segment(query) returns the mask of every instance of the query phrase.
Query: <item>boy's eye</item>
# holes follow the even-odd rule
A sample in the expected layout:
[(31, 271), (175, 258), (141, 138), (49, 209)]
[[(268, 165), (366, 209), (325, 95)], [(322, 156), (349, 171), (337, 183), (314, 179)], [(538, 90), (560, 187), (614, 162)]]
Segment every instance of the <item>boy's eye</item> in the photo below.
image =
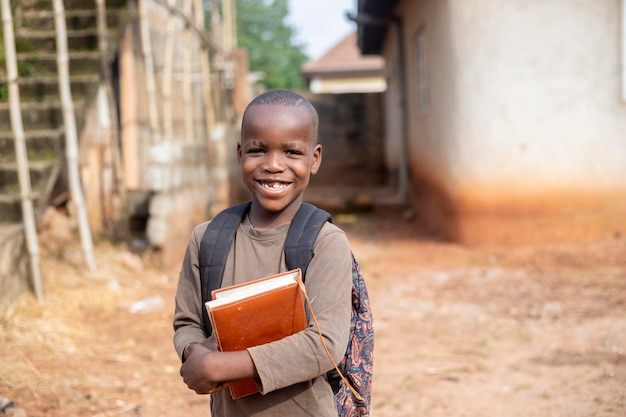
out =
[(292, 150), (286, 150), (285, 153), (289, 155), (302, 155), (302, 153), (301, 151), (290, 149)]
[(248, 150), (247, 153), (253, 154), (262, 153), (264, 152), (264, 150), (260, 148), (252, 148)]

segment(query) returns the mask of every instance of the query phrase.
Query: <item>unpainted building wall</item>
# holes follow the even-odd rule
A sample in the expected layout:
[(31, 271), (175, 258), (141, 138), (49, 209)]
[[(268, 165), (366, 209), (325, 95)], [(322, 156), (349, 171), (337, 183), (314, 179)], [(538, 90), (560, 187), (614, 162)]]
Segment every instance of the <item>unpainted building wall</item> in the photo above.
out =
[[(425, 0), (420, 2), (400, 1), (395, 13), (402, 17), (403, 52), (398, 53), (394, 29), (390, 29), (384, 46), (390, 89), (386, 98), (388, 163), (393, 167), (405, 152), (402, 147), (402, 135), (407, 134), (413, 201), (424, 222), (453, 240), (470, 243), (491, 242), (519, 242), (597, 238), (626, 231), (626, 148), (623, 141), (626, 128), (626, 104), (621, 100), (620, 53), (620, 3), (612, 0), (529, 2), (524, 0), (458, 1)], [(424, 43), (425, 86), (420, 84), (418, 66), (418, 39), (421, 35)], [(428, 99), (425, 106), (419, 100), (420, 88), (426, 88)], [(406, 74), (406, 85), (402, 84), (400, 62)], [(402, 115), (406, 115), (406, 129), (402, 129)], [(402, 105), (406, 93), (406, 110)]]

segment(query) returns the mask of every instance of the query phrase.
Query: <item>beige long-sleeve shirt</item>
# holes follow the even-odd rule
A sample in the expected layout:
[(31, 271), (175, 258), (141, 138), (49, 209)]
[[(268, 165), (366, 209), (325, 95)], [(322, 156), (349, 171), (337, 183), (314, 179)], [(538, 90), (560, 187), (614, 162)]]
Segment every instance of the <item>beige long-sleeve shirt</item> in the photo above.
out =
[[(248, 349), (260, 377), (261, 393), (232, 401), (228, 388), (212, 395), (211, 412), (212, 417), (257, 416), (337, 416), (332, 390), (323, 375), (333, 367), (322, 346), (315, 324), (310, 316), (308, 329), (278, 341)], [(326, 223), (319, 234), (314, 245), (314, 256), (307, 270), (305, 284), (326, 343), (334, 359), (338, 363), (345, 352), (348, 340), (351, 310), (351, 260), (349, 243), (343, 231), (331, 223)], [(270, 230), (255, 230), (246, 219), (240, 225), (228, 255), (222, 282), (223, 287), (286, 271), (284, 245), (289, 225), (285, 224)], [(175, 331), (174, 342), (177, 353), (182, 357), (182, 352), (187, 343), (203, 341), (206, 337), (202, 322), (202, 305), (199, 275), (198, 254), (201, 239), (208, 224), (204, 223), (196, 227), (190, 238), (180, 274), (176, 298), (176, 306), (173, 325)]]

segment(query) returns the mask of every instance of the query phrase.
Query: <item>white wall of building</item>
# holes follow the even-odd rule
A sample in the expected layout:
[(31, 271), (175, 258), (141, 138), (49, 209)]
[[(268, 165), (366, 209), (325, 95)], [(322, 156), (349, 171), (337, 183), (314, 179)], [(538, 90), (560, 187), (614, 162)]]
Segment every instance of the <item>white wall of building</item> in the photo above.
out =
[[(390, 81), (388, 104), (398, 103), (403, 90), (407, 95), (407, 130), (411, 170), (414, 176), (431, 182), (443, 190), (454, 201), (516, 201), (532, 196), (539, 198), (549, 193), (601, 193), (626, 192), (626, 105), (622, 96), (621, 0), (446, 0), (400, 1), (395, 13), (402, 18), (407, 84), (402, 91), (398, 82)], [(389, 78), (398, 76), (393, 44), (388, 35), (385, 45)], [(389, 152), (395, 152), (399, 143), (398, 125), (393, 122), (388, 126)], [(422, 43), (421, 53), (426, 73), (418, 74), (418, 38)], [(388, 121), (394, 120), (400, 107), (389, 107)], [(396, 161), (391, 156), (388, 161), (393, 165)]]

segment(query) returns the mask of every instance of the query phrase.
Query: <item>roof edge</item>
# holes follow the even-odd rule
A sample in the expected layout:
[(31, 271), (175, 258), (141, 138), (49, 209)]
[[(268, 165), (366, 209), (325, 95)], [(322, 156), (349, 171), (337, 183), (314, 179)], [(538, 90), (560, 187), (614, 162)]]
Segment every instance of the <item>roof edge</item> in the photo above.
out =
[(382, 51), (382, 46), (388, 30), (388, 26), (398, 19), (392, 14), (399, 0), (359, 0), (357, 7), (357, 15), (350, 18), (357, 23), (357, 43), (362, 55), (380, 55)]

